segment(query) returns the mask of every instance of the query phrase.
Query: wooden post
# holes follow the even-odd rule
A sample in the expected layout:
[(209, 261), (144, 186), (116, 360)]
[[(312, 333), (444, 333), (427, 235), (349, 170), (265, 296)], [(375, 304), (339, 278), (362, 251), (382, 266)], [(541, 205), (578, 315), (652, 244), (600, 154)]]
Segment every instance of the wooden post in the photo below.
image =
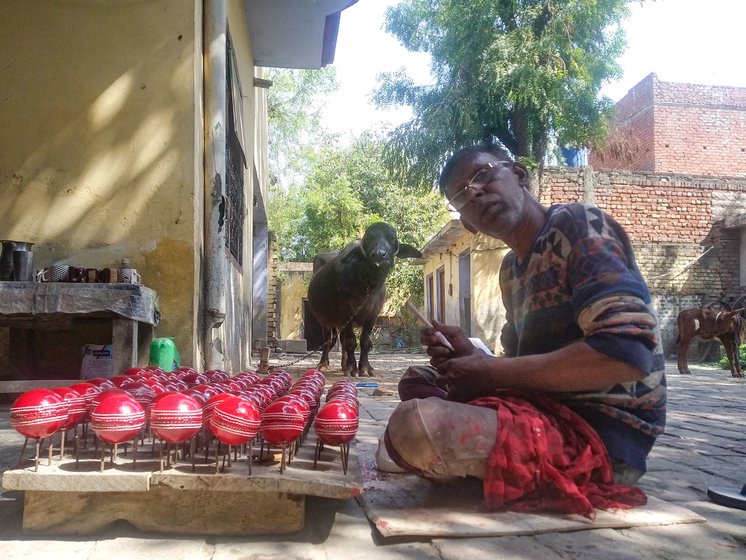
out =
[(256, 371), (261, 374), (267, 374), (269, 367), (269, 359), (271, 348), (267, 346), (260, 348), (260, 362)]
[(112, 375), (118, 375), (130, 368), (137, 366), (138, 336), (138, 321), (122, 318), (114, 318), (112, 321)]

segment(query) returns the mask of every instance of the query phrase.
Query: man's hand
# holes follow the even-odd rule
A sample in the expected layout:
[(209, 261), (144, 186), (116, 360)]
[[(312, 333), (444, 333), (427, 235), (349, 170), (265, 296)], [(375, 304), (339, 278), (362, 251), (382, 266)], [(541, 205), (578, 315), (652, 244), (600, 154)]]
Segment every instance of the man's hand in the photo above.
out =
[[(421, 339), (421, 343), (427, 347), (427, 354), (431, 356), (430, 364), (436, 367), (445, 360), (458, 356), (465, 356), (471, 354), (475, 349), (461, 329), (457, 327), (445, 325), (437, 321), (433, 321), (433, 328), (424, 328), (420, 331)], [(454, 349), (449, 349), (444, 343), (445, 339)]]
[(436, 366), (439, 376), (435, 379), (436, 384), (448, 392), (448, 400), (460, 402), (467, 402), (476, 398), (493, 394), (498, 387), (492, 374), (496, 365), (495, 360), (506, 360), (506, 358), (497, 358), (489, 356), (475, 347), (473, 352), (468, 355), (445, 360)]

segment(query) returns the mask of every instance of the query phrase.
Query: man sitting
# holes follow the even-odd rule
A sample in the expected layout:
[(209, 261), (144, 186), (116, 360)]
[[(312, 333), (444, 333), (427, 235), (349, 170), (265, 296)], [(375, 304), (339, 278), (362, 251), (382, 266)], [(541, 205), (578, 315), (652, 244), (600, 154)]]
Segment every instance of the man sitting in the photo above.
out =
[[(467, 230), (502, 240), (512, 251), (504, 258), (500, 272), (500, 287), (507, 319), (500, 336), (505, 355), (494, 358), (475, 348), (460, 329), (435, 322), (420, 333), (433, 367), (409, 367), (398, 385), (402, 402), (389, 419), (379, 464), (385, 464), (385, 451), (400, 468), (434, 479), (473, 476), (484, 479), (487, 506), (498, 507), (513, 501), (513, 509), (558, 508), (590, 515), (595, 507), (623, 504), (627, 492), (628, 506), (644, 502), (644, 494), (617, 486), (634, 484), (646, 470), (646, 458), (665, 425), (666, 392), (663, 354), (648, 289), (638, 269), (627, 233), (614, 219), (594, 206), (575, 203), (544, 207), (529, 193), (529, 172), (494, 145), (477, 145), (456, 152), (443, 169), (439, 186)], [(453, 349), (442, 344), (443, 334)]]

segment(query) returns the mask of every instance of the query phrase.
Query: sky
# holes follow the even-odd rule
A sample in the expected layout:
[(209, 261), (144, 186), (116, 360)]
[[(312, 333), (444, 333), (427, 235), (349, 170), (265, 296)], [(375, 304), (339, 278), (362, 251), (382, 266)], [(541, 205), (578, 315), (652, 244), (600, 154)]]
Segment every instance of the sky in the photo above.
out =
[[(624, 23), (628, 47), (619, 60), (624, 72), (621, 79), (604, 87), (601, 92), (616, 102), (648, 74), (655, 72), (661, 81), (679, 82), (746, 87), (746, 30), (743, 25), (746, 15), (746, 0), (648, 0), (643, 4), (631, 3), (631, 16)], [(334, 65), (340, 84), (340, 90), (331, 97), (324, 111), (326, 125), (349, 139), (368, 129), (382, 130), (406, 120), (410, 114), (406, 108), (382, 111), (375, 108), (369, 97), (377, 85), (377, 74), (384, 71), (392, 71), (404, 66), (415, 81), (423, 83), (430, 81), (428, 54), (411, 53), (402, 47), (395, 38), (383, 30), (385, 8), (400, 0), (360, 0), (342, 12)]]

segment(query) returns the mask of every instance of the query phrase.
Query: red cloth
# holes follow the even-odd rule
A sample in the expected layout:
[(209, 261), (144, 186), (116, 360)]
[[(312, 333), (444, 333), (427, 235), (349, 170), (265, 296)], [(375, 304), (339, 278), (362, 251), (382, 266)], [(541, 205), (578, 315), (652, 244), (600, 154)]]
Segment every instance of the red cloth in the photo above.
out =
[(582, 515), (592, 519), (595, 515), (595, 509), (628, 508), (646, 504), (647, 498), (643, 491), (636, 487), (614, 484), (611, 463), (604, 443), (590, 425), (574, 411), (544, 395), (527, 395), (501, 394), (501, 396), (480, 398), (469, 403), (497, 410), (498, 420), (497, 440), (489, 458), (484, 480), (484, 494), (487, 507), (491, 509), (506, 508), (517, 512), (557, 511)]

